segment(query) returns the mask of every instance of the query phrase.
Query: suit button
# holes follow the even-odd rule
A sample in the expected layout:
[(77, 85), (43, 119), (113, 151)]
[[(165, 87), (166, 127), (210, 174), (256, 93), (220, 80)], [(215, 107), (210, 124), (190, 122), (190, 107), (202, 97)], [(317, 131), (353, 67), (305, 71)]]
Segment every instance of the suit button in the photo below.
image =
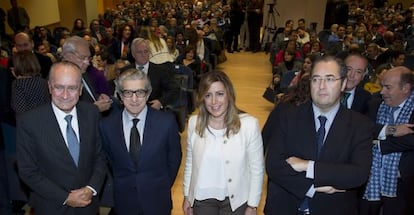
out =
[(228, 182), (232, 182), (232, 179), (228, 179)]
[(233, 199), (234, 197), (234, 195), (231, 195), (230, 198)]

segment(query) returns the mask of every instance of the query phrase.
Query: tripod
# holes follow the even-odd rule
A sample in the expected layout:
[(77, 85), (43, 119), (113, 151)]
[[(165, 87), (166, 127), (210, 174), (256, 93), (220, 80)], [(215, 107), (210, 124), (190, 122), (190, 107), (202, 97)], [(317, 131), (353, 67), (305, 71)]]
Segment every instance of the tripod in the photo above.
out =
[[(262, 49), (267, 53), (269, 52), (270, 46), (272, 42), (272, 38), (273, 38), (275, 33), (276, 33), (277, 28), (276, 23), (276, 17), (274, 13), (275, 9), (274, 10), (275, 4), (276, 3), (270, 3), (272, 4), (268, 4), (269, 8), (267, 18), (267, 20), (264, 26), (264, 30), (262, 40)], [(276, 10), (277, 15), (280, 16), (279, 12)]]

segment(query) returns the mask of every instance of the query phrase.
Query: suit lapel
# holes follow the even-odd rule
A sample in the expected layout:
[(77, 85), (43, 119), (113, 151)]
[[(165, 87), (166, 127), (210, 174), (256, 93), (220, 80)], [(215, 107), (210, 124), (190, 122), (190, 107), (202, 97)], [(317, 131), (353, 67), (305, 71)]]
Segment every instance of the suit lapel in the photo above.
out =
[(336, 144), (344, 142), (347, 138), (348, 132), (347, 132), (350, 125), (350, 120), (351, 116), (348, 113), (350, 112), (341, 106), (338, 111), (333, 121), (329, 131), (328, 132), (326, 139), (322, 148), (321, 157), (327, 152), (332, 151), (330, 150), (334, 150), (337, 148)]
[(317, 158), (317, 150), (316, 135), (316, 131), (314, 119), (314, 113), (312, 107), (312, 103), (310, 102), (304, 107), (306, 108), (301, 109), (297, 117), (298, 117), (298, 128), (300, 139), (303, 140), (303, 139), (308, 140), (308, 144), (299, 143), (305, 148), (303, 149), (306, 154), (306, 156), (310, 158), (315, 159)]
[(151, 145), (150, 143), (154, 142), (153, 139), (157, 134), (155, 131), (158, 131), (156, 123), (156, 119), (154, 119), (154, 110), (152, 110), (152, 108), (148, 106), (148, 109), (143, 133), (144, 133), (142, 146), (141, 151), (141, 159), (144, 155), (146, 150), (148, 150), (147, 148), (151, 147)]
[(50, 143), (56, 145), (52, 147), (57, 149), (57, 151), (62, 154), (59, 157), (59, 159), (65, 159), (65, 163), (72, 163), (74, 168), (75, 167), (76, 167), (65, 141), (63, 135), (67, 135), (66, 134), (62, 134), (56, 117), (54, 113), (51, 104), (48, 109), (48, 113), (45, 121), (45, 125), (49, 125), (48, 131), (49, 130), (51, 134), (57, 134), (55, 135), (50, 135)]

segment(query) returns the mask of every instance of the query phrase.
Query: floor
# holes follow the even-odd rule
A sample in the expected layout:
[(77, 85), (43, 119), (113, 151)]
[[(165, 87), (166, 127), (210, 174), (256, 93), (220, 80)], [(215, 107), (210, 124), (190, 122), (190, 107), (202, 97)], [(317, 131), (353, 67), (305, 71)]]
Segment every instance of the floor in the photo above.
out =
[[(226, 53), (228, 60), (225, 62), (219, 65), (218, 69), (226, 72), (232, 81), (236, 94), (236, 103), (239, 108), (248, 113), (258, 118), (261, 127), (263, 127), (269, 113), (273, 109), (273, 104), (262, 98), (262, 94), (269, 83), (271, 79), (271, 65), (269, 61), (269, 56), (262, 52), (256, 53), (246, 52), (242, 52)], [(176, 181), (172, 189), (173, 201), (173, 206), (172, 215), (182, 215), (183, 213), (181, 206), (183, 199), (182, 180), (183, 182), (183, 171), (185, 154), (186, 138), (185, 130), (182, 135), (183, 159)], [(258, 214), (263, 214), (263, 210), (266, 193), (265, 187), (264, 187), (260, 206), (258, 209)]]
[[(273, 105), (261, 97), (264, 91), (271, 79), (271, 65), (268, 59), (270, 55), (267, 55), (263, 52), (255, 53), (247, 52), (226, 53), (227, 61), (219, 65), (218, 69), (226, 72), (232, 81), (236, 92), (236, 103), (239, 108), (248, 113), (258, 118), (261, 127), (263, 127), (269, 113), (272, 109)], [(183, 167), (184, 167), (186, 131), (181, 134), (183, 153), (183, 160), (175, 183), (172, 189), (173, 205), (172, 215), (182, 215), (183, 213), (181, 207), (183, 199), (182, 180), (183, 182)], [(266, 180), (263, 188), (262, 199), (258, 211), (258, 215), (263, 214), (263, 210), (266, 193)], [(104, 215), (108, 214), (109, 208), (101, 208), (100, 214)]]

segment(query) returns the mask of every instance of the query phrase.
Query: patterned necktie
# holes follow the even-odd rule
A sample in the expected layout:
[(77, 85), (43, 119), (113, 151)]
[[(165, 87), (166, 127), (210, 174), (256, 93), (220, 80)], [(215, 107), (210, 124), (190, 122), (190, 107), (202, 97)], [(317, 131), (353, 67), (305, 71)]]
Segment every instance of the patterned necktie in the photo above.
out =
[(324, 139), (326, 131), (325, 129), (325, 125), (327, 118), (324, 116), (320, 115), (318, 118), (320, 122), (320, 126), (317, 132), (317, 138), (318, 154), (318, 158), (320, 155), (320, 153), (324, 143)]
[(135, 167), (137, 167), (139, 159), (141, 147), (140, 135), (137, 128), (137, 124), (139, 121), (140, 120), (135, 118), (131, 121), (133, 121), (133, 126), (131, 127), (130, 138), (130, 148), (129, 153), (131, 158), (135, 165)]
[(352, 93), (344, 92), (343, 96), (341, 100), (341, 105), (345, 107), (346, 108), (348, 108), (348, 99), (351, 94)]
[(78, 166), (79, 154), (79, 143), (76, 135), (71, 125), (72, 115), (68, 115), (64, 117), (67, 123), (66, 133), (67, 141), (68, 148), (71, 155), (76, 165), (77, 166)]

